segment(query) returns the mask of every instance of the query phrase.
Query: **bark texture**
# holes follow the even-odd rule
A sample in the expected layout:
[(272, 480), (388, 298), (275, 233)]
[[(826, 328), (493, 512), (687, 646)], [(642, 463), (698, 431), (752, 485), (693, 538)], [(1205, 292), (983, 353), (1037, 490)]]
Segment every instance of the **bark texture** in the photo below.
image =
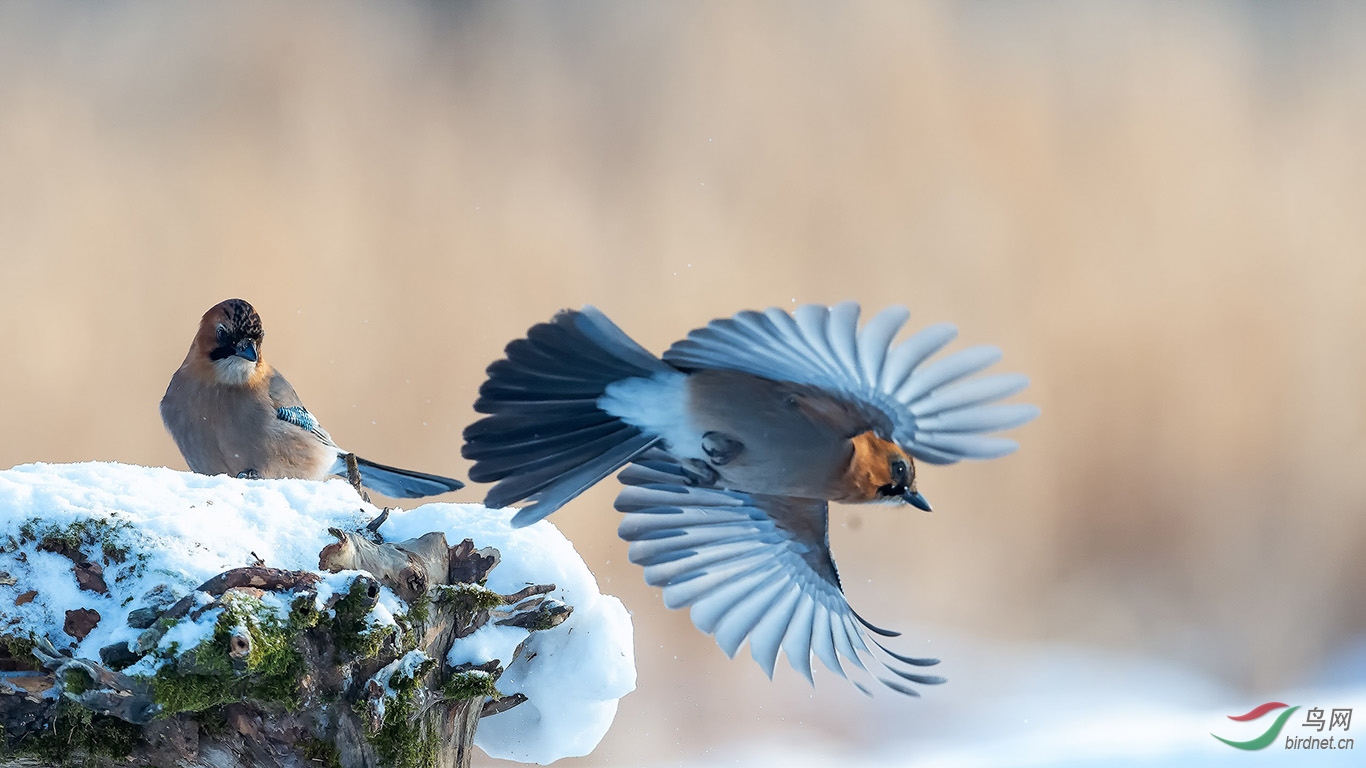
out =
[[(478, 719), (519, 705), (523, 696), (499, 697), (495, 682), (510, 659), (452, 668), (444, 662), (451, 645), (490, 621), (541, 631), (560, 624), (573, 609), (547, 597), (554, 585), (534, 585), (512, 595), (497, 595), (481, 585), (500, 560), (498, 552), (466, 540), (451, 547), (439, 531), (398, 543), (377, 543), (374, 532), (331, 530), (337, 541), (320, 551), (319, 571), (361, 570), (344, 593), (320, 591), (320, 573), (255, 566), (233, 569), (204, 582), (192, 596), (132, 611), (128, 624), (142, 631), (135, 642), (102, 648), (99, 660), (67, 657), (44, 640), (9, 636), (0, 645), (0, 766), (185, 766), (211, 768), (456, 768), (470, 765)], [(123, 670), (157, 649), (161, 638), (180, 622), (196, 620), (218, 609), (213, 637), (169, 660), (155, 676), (123, 674)], [(407, 603), (397, 626), (378, 626), (367, 619), (385, 585)]]

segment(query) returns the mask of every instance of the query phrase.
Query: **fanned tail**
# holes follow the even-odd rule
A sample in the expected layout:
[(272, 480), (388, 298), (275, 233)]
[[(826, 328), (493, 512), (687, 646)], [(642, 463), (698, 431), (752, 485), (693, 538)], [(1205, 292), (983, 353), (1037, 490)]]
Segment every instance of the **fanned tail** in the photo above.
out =
[(477, 412), (489, 415), (465, 429), (462, 456), (475, 462), (469, 477), (476, 482), (496, 482), (484, 501), (488, 507), (503, 507), (528, 499), (537, 502), (519, 511), (512, 523), (521, 527), (542, 519), (655, 444), (657, 438), (599, 409), (598, 401), (610, 384), (627, 378), (646, 377), (672, 369), (644, 350), (595, 308), (587, 307), (580, 311), (563, 310), (549, 322), (532, 327), (525, 338), (512, 341), (505, 350), (506, 357), (492, 364), (474, 407)]

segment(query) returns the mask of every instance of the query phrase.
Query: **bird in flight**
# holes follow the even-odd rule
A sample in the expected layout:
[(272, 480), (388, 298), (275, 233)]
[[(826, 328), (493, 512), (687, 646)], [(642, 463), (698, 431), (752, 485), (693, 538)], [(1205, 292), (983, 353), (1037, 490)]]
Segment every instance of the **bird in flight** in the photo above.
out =
[[(226, 474), (243, 478), (295, 478), (321, 480), (333, 475), (346, 476), (348, 452), (339, 447), (306, 408), (288, 381), (260, 356), (264, 333), (260, 317), (247, 301), (231, 298), (210, 308), (203, 316), (184, 361), (172, 377), (160, 406), (163, 421), (191, 470), (204, 474)], [(392, 498), (417, 498), (449, 492), (464, 487), (459, 480), (379, 464), (355, 456), (362, 485)]]
[(996, 403), (1028, 386), (1023, 374), (975, 375), (1002, 357), (996, 347), (976, 346), (926, 363), (957, 335), (950, 324), (932, 325), (893, 345), (910, 312), (891, 306), (859, 328), (859, 305), (845, 304), (743, 312), (694, 330), (658, 358), (640, 346), (594, 307), (564, 311), (507, 345), (504, 358), (490, 365), (474, 409), (485, 417), (465, 429), (463, 455), (473, 461), (471, 480), (496, 483), (484, 502), (494, 508), (531, 500), (511, 519), (518, 527), (536, 522), (623, 467), (619, 535), (630, 543), (629, 555), (671, 608), (690, 607), (690, 618), (732, 657), (747, 639), (753, 657), (771, 678), (780, 648), (797, 671), (811, 681), (813, 656), (842, 677), (845, 664), (868, 673), (892, 690), (918, 696), (909, 683), (934, 684), (944, 680), (919, 670), (939, 661), (894, 653), (879, 639), (897, 635), (864, 620), (845, 599), (829, 548), (829, 501), (931, 507), (918, 488), (917, 465), (999, 457), (1018, 448), (1013, 440), (985, 434), (1022, 425), (1039, 415), (1034, 405)]

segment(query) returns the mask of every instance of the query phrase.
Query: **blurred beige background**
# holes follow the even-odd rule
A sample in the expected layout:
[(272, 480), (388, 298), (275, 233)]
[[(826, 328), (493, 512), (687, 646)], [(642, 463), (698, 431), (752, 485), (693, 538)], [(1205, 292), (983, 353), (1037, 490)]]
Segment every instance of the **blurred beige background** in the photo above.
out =
[[(640, 678), (603, 745), (580, 765), (677, 761), (745, 740), (823, 738), (853, 749), (896, 731), (968, 717), (996, 682), (952, 643), (1063, 647), (1169, 662), (1247, 696), (1335, 676), (1334, 663), (1366, 637), (1366, 127), (1366, 13), (1348, 4), (932, 3), (540, 3), (5, 5), (0, 10), (0, 315), (6, 376), (0, 379), (0, 464), (99, 459), (184, 467), (155, 409), (204, 309), (232, 295), (253, 301), (267, 324), (265, 351), (342, 444), (380, 461), (464, 476), (459, 442), (483, 371), (508, 341), (561, 307), (594, 303), (657, 352), (705, 320), (747, 308), (857, 299), (869, 310), (904, 302), (915, 325), (957, 322), (962, 344), (997, 343), (1007, 352), (1000, 369), (1028, 372), (1043, 418), (1014, 432), (1024, 448), (1008, 459), (922, 471), (934, 515), (884, 509), (839, 512), (832, 535), (851, 601), (875, 622), (908, 630), (900, 649), (943, 654), (950, 683), (917, 701), (863, 698), (827, 674), (813, 691), (784, 665), (771, 684), (748, 658), (731, 661), (645, 585), (617, 538), (608, 482), (554, 517), (608, 590), (634, 611)], [(936, 702), (971, 699), (948, 715)]]

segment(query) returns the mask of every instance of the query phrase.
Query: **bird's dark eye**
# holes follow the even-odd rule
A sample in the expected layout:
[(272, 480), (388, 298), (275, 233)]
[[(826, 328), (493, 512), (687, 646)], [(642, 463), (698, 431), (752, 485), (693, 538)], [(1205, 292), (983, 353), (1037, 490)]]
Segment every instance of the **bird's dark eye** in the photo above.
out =
[(908, 464), (904, 459), (897, 457), (889, 460), (890, 483), (880, 486), (877, 492), (884, 497), (899, 497), (906, 493), (908, 485), (910, 481)]
[(904, 487), (909, 483), (909, 468), (907, 462), (899, 458), (894, 458), (890, 464), (890, 471), (893, 484)]
[(216, 328), (216, 341), (220, 344), (226, 344), (228, 341), (229, 335), (227, 330), (224, 325), (219, 324)]

